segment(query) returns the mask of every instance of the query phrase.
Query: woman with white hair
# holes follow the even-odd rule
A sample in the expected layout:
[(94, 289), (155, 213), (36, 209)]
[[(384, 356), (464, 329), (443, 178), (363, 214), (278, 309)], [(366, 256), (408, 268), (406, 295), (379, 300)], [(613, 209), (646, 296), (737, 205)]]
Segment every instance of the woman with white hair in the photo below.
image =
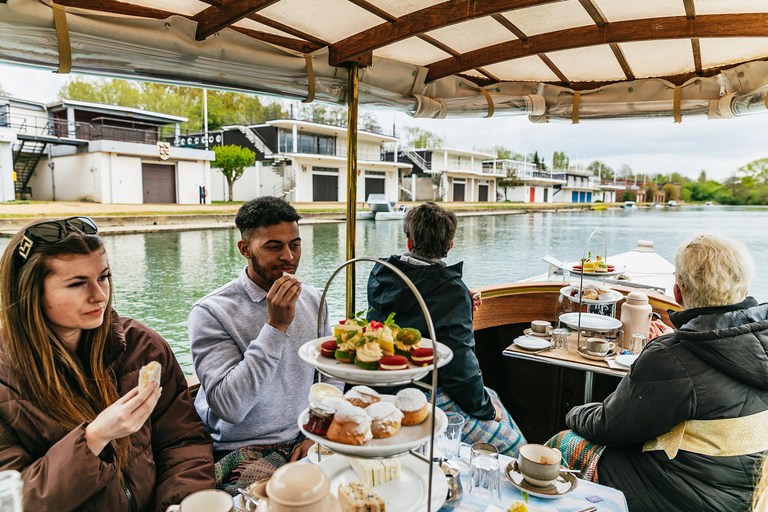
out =
[(702, 511), (748, 511), (764, 451), (768, 448), (768, 304), (760, 304), (746, 293), (754, 273), (754, 264), (744, 245), (720, 236), (702, 235), (688, 240), (676, 251), (674, 296), (684, 310), (669, 313), (675, 330), (660, 336), (648, 344), (618, 387), (604, 402), (587, 404), (571, 410), (565, 419), (572, 430), (558, 434), (549, 443), (561, 449), (569, 463), (590, 469), (591, 480), (623, 490), (632, 512), (693, 510)]

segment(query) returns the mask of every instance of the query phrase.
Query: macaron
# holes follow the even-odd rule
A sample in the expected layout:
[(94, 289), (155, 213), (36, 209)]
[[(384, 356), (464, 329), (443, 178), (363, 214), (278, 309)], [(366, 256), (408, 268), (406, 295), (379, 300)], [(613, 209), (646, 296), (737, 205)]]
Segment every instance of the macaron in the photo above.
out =
[(416, 365), (423, 366), (433, 364), (434, 360), (433, 348), (419, 348), (411, 351), (410, 352), (411, 361)]
[(387, 371), (400, 370), (404, 370), (408, 368), (408, 361), (407, 357), (396, 355), (382, 357), (382, 358), (379, 362), (379, 370)]
[(335, 358), (335, 352), (337, 348), (337, 344), (335, 339), (331, 339), (321, 344), (321, 355), (331, 358)]

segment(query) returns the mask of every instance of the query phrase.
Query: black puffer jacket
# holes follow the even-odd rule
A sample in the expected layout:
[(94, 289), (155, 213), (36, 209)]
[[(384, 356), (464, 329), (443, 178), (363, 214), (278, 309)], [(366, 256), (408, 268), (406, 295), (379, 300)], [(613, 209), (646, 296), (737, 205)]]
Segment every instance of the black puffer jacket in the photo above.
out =
[[(432, 319), (438, 340), (448, 346), (454, 353), (453, 360), (438, 371), (439, 385), (458, 405), (464, 412), (480, 420), (494, 419), (495, 411), (489, 395), (485, 390), (477, 358), (474, 351), (472, 304), (471, 294), (461, 278), (463, 262), (448, 267), (437, 263), (421, 266), (404, 262), (397, 256), (390, 256), (386, 261), (396, 266), (412, 281), (423, 297)], [(368, 285), (368, 305), (373, 308), (367, 316), (371, 320), (384, 321), (391, 312), (396, 312), (395, 322), (402, 327), (412, 327), (418, 329), (424, 337), (429, 337), (426, 321), (416, 298), (413, 293), (400, 278), (382, 265), (375, 265), (370, 275)]]
[(670, 318), (676, 329), (673, 333), (658, 338), (648, 345), (616, 390), (602, 403), (589, 404), (573, 409), (567, 416), (568, 426), (591, 441), (608, 446), (598, 464), (598, 482), (623, 490), (632, 512), (659, 511), (748, 511), (762, 457), (760, 453), (742, 456), (712, 457), (681, 450), (673, 460), (662, 451), (641, 452), (644, 442), (668, 431), (683, 421), (737, 418), (762, 412), (768, 409), (768, 304), (760, 305), (751, 297), (736, 305), (671, 312)]

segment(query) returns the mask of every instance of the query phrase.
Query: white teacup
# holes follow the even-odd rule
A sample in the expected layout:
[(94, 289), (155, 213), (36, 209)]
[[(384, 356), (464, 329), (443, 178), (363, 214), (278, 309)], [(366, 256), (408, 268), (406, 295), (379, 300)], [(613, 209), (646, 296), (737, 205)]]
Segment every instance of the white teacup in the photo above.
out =
[(539, 320), (531, 321), (531, 329), (534, 333), (543, 334), (549, 334), (552, 327), (550, 322), (546, 321)]
[(326, 512), (333, 509), (331, 504), (336, 500), (330, 492), (330, 481), (321, 468), (313, 464), (304, 462), (295, 462), (284, 465), (277, 469), (270, 479), (256, 484), (248, 488), (247, 492), (261, 501), (259, 512), (292, 512)]
[(587, 338), (586, 343), (586, 349), (588, 354), (595, 356), (603, 356), (607, 355), (610, 351), (614, 349), (616, 345), (614, 343), (602, 338)]
[(211, 489), (196, 492), (183, 499), (179, 505), (172, 505), (167, 508), (165, 512), (231, 512), (234, 508), (232, 497), (227, 493), (220, 490)]
[(553, 483), (558, 477), (561, 469), (561, 460), (562, 456), (560, 451), (543, 445), (533, 444), (529, 444), (521, 447), (519, 451), (518, 464), (518, 468), (524, 479), (533, 486), (540, 487), (547, 487)]

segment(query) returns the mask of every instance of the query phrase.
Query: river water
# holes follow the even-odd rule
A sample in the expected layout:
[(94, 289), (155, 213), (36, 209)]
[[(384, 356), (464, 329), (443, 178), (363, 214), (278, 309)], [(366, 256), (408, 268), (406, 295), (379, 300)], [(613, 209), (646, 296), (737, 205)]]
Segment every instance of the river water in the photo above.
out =
[[(576, 260), (581, 257), (587, 237), (596, 228), (606, 235), (609, 255), (632, 250), (640, 239), (654, 241), (656, 251), (671, 262), (677, 246), (689, 236), (705, 232), (725, 235), (746, 243), (760, 270), (768, 261), (768, 208), (722, 207), (710, 206), (654, 209), (557, 212), (460, 217), (454, 246), (447, 259), (448, 264), (464, 260), (464, 280), (470, 287), (510, 282), (546, 272), (548, 267), (540, 258), (547, 254), (565, 260)], [(187, 316), (189, 308), (195, 301), (238, 275), (246, 263), (235, 246), (240, 234), (234, 229), (225, 229), (104, 236), (112, 271), (115, 289), (115, 308), (121, 315), (133, 317), (152, 327), (168, 340), (185, 372), (192, 373), (193, 369), (188, 343)], [(302, 255), (297, 274), (301, 280), (322, 290), (332, 273), (345, 259), (345, 223), (301, 225)], [(404, 252), (405, 243), (401, 222), (358, 221), (358, 256), (384, 257)], [(332, 283), (329, 292), (331, 319), (342, 318), (344, 313), (344, 275), (342, 271)], [(372, 264), (362, 263), (357, 266), (357, 310), (365, 308), (365, 287)], [(760, 302), (768, 300), (768, 275), (759, 271), (752, 284), (752, 293)], [(602, 253), (602, 238), (594, 237), (590, 250)], [(4, 249), (9, 239), (0, 240), (0, 249)]]

